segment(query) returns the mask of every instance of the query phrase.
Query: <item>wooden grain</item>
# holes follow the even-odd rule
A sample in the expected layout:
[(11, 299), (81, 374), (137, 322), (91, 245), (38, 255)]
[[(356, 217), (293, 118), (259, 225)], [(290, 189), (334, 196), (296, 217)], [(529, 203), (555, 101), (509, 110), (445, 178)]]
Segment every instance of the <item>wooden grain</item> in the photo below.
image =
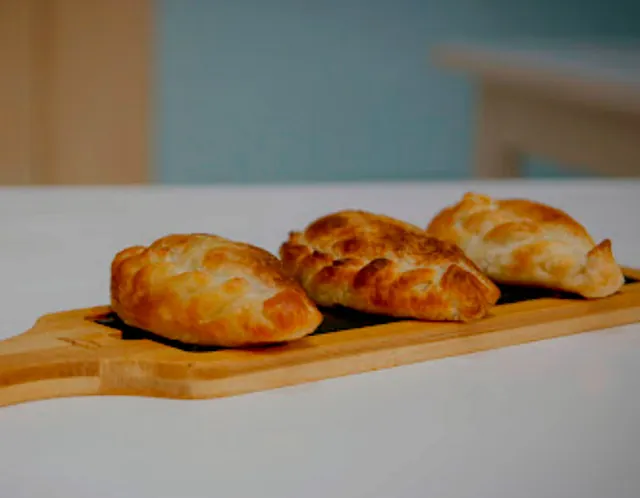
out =
[[(405, 321), (308, 337), (285, 345), (249, 350), (221, 350), (209, 352), (188, 352), (147, 340), (122, 340), (119, 331), (97, 324), (92, 320), (110, 311), (106, 306), (44, 315), (29, 331), (0, 343), (0, 406), (57, 397), (96, 395), (131, 395), (180, 399), (212, 398), (264, 390), (446, 357), (484, 351), (640, 321), (640, 282), (625, 286), (619, 294), (599, 300), (542, 299), (498, 306), (483, 320), (466, 324)], [(640, 270), (624, 270), (628, 276), (640, 280)]]
[(148, 182), (151, 178), (152, 26), (153, 3), (149, 0), (3, 0), (0, 4), (0, 146), (0, 184), (135, 184)]
[(48, 18), (51, 24), (50, 49), (49, 93), (46, 97), (49, 112), (46, 132), (51, 145), (49, 150), (46, 182), (60, 184), (116, 184), (143, 183), (149, 180), (150, 147), (151, 57), (151, 5), (149, 0), (54, 0)]
[(29, 0), (1, 0), (0, 5), (0, 184), (19, 185), (29, 184), (32, 178), (31, 137), (31, 102), (33, 74), (32, 59), (32, 6)]

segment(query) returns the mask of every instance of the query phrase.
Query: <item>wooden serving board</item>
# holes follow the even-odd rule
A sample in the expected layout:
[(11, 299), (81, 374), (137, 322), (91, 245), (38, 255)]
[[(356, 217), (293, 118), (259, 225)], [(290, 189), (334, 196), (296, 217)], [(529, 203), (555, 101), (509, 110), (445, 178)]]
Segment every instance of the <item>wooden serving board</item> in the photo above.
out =
[(640, 321), (640, 270), (624, 269), (628, 282), (618, 294), (604, 299), (589, 301), (539, 290), (511, 288), (503, 290), (502, 302), (484, 319), (469, 324), (402, 321), (339, 310), (327, 311), (324, 324), (313, 335), (291, 343), (256, 349), (232, 350), (190, 347), (155, 337), (147, 332), (123, 326), (106, 306), (44, 315), (27, 332), (0, 342), (0, 406), (50, 398), (89, 395), (131, 395), (186, 399), (211, 398), (264, 390), (451, 356), (460, 355), (621, 325)]

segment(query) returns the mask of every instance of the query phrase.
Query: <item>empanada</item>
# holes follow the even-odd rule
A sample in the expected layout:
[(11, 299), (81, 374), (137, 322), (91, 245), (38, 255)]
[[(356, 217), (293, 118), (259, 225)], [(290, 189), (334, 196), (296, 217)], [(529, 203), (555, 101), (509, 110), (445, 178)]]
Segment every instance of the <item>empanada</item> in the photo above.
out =
[(313, 222), (302, 232), (290, 232), (288, 240), (280, 247), (280, 255), (286, 271), (297, 279), (316, 303), (327, 307), (339, 305), (361, 311), (404, 318), (465, 321), (483, 317), (499, 298), (499, 290), (463, 253), (456, 245), (427, 236), (419, 227), (385, 216), (357, 210), (345, 210), (322, 217)]
[(147, 330), (161, 336), (186, 343), (215, 346), (236, 347), (289, 341), (312, 333), (322, 321), (322, 315), (297, 282), (283, 273), (281, 262), (273, 255), (258, 247), (207, 234), (177, 234), (160, 238), (148, 247), (136, 246), (122, 250), (113, 259), (111, 271), (111, 308), (126, 324)]
[(467, 193), (457, 204), (447, 207), (434, 217), (426, 229), (428, 234), (456, 243), (476, 265), (497, 283), (545, 287), (575, 293), (588, 298), (604, 297), (615, 293), (624, 283), (623, 273), (614, 258), (610, 240), (606, 239), (596, 245), (584, 227), (563, 211), (537, 202), (519, 199), (496, 200), (486, 195)]

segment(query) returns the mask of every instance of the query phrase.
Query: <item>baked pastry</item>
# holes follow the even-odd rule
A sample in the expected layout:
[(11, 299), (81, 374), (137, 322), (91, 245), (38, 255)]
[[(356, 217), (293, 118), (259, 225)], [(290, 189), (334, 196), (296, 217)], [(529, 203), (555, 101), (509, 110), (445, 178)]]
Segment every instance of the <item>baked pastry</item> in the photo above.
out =
[(322, 315), (297, 282), (283, 273), (280, 261), (273, 255), (258, 247), (207, 234), (176, 234), (160, 238), (147, 247), (135, 246), (120, 251), (114, 258), (111, 268), (111, 308), (126, 324), (147, 330), (160, 336), (186, 343), (214, 346), (237, 347), (289, 341), (312, 333), (322, 321)]
[(483, 317), (499, 298), (499, 290), (454, 244), (429, 237), (418, 227), (393, 218), (357, 210), (346, 210), (324, 216), (311, 223), (303, 232), (290, 232), (288, 240), (280, 247), (280, 255), (286, 271), (297, 279), (316, 303), (328, 307), (338, 305), (366, 312), (405, 318), (449, 321), (467, 321)]
[(623, 274), (612, 253), (611, 240), (605, 239), (597, 245), (583, 226), (561, 210), (533, 201), (518, 199), (497, 200), (485, 195), (467, 192), (458, 203), (444, 209), (433, 218), (426, 230), (428, 234), (456, 243), (485, 273), (497, 283), (545, 287), (575, 293), (588, 298), (596, 298), (611, 295), (620, 289), (624, 282)]

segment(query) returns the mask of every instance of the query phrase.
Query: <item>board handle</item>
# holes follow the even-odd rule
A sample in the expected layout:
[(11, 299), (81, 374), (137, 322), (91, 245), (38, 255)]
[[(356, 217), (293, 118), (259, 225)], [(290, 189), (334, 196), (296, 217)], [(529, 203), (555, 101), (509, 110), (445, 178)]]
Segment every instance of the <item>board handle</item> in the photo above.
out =
[(30, 401), (77, 396), (104, 395), (131, 395), (176, 398), (191, 398), (189, 371), (193, 358), (186, 352), (144, 339), (131, 341), (123, 340), (121, 331), (100, 324), (112, 311), (107, 307), (96, 307), (50, 314), (41, 317), (31, 329), (19, 335), (0, 342), (0, 407)]
[(94, 324), (86, 320), (86, 316), (65, 316), (62, 321), (55, 315), (44, 315), (28, 331), (0, 342), (0, 406), (4, 406), (29, 401), (60, 397), (88, 395), (97, 394), (99, 387), (99, 357), (100, 344), (90, 338), (83, 338)]

